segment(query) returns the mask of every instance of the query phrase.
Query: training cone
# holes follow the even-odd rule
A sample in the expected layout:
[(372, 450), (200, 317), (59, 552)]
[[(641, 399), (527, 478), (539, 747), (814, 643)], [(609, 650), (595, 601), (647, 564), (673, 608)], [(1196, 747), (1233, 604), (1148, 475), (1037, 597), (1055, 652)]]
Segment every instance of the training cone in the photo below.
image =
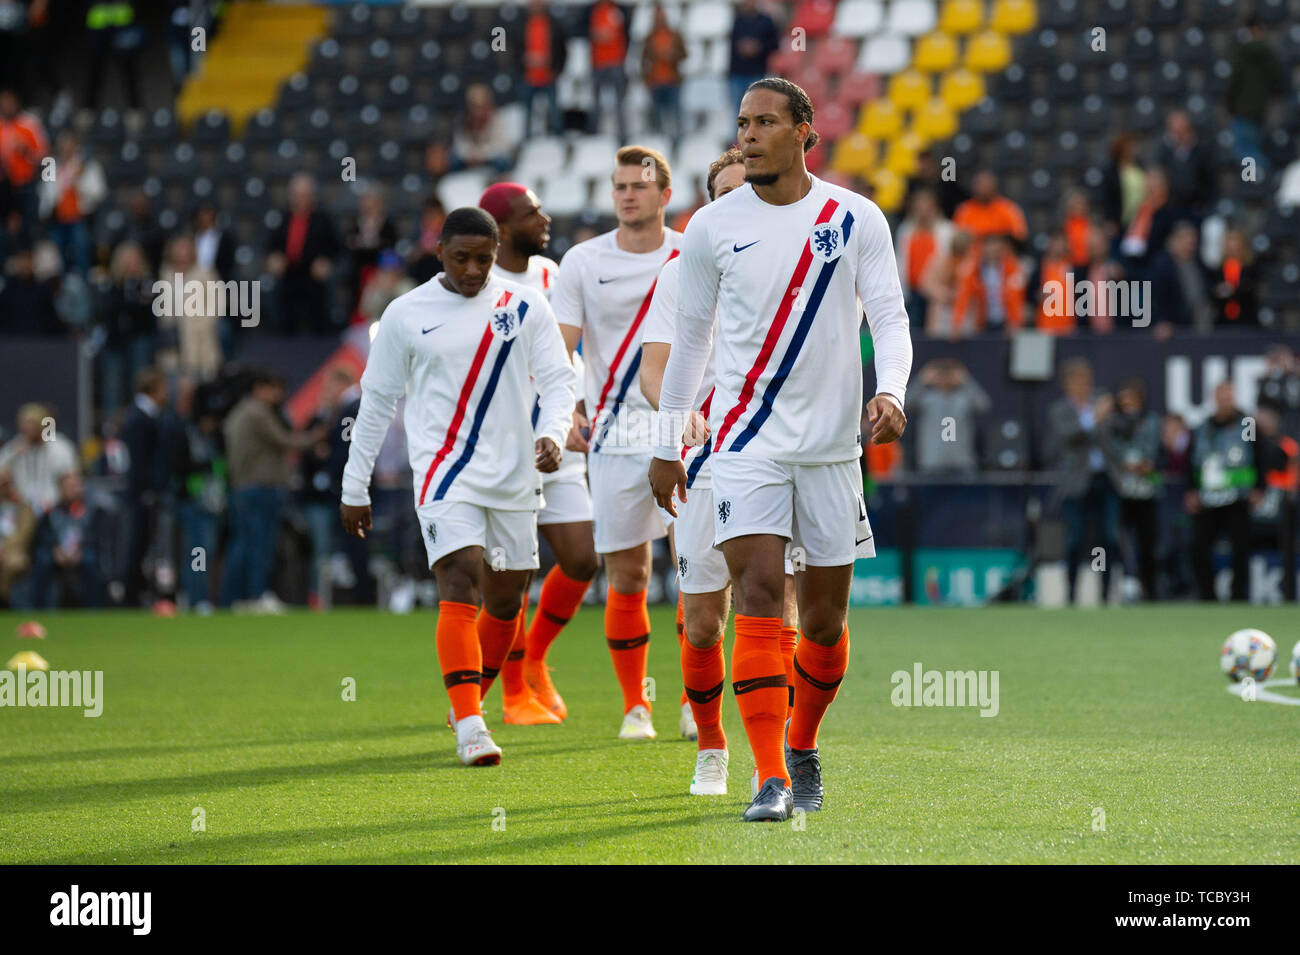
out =
[(156, 601), (152, 606), (151, 609), (154, 616), (168, 618), (177, 616), (177, 605), (169, 600), (164, 599)]
[(16, 629), (16, 637), (24, 639), (45, 639), (47, 635), (46, 629), (43, 625), (36, 621), (26, 621), (19, 624)]
[(39, 670), (48, 672), (49, 666), (46, 660), (34, 651), (23, 651), (12, 656), (7, 664), (7, 668), (13, 670), (23, 667), (29, 671)]

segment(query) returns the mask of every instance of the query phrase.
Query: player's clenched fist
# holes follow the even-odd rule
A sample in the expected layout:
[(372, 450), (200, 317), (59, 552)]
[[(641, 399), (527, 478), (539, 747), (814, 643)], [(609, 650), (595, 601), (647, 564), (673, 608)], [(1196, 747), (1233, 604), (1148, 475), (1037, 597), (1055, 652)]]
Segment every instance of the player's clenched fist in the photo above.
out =
[(685, 467), (680, 461), (653, 458), (650, 465), (648, 475), (653, 496), (657, 504), (674, 517), (678, 516), (673, 497), (676, 490), (678, 499), (684, 502), (687, 500), (686, 490), (687, 474)]
[(551, 473), (558, 469), (562, 454), (561, 450), (551, 438), (543, 437), (536, 440), (535, 444), (536, 456), (536, 469), (544, 473)]
[(357, 506), (341, 504), (340, 511), (343, 524), (347, 534), (364, 539), (366, 530), (371, 529), (371, 509), (369, 505)]
[(873, 444), (886, 444), (896, 440), (902, 435), (906, 427), (906, 417), (895, 401), (883, 395), (877, 395), (867, 403), (867, 418), (872, 427), (871, 439)]

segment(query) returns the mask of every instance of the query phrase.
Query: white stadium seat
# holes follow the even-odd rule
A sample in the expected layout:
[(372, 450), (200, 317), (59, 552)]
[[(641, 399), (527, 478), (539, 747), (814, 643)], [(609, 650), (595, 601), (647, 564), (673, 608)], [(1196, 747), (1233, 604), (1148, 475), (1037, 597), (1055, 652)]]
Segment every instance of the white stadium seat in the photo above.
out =
[(714, 0), (698, 0), (688, 6), (682, 33), (688, 42), (692, 39), (716, 38), (729, 37), (733, 24), (734, 14), (731, 4)]
[(908, 36), (917, 36), (933, 31), (937, 22), (937, 12), (934, 0), (896, 0), (890, 5), (887, 32)]
[(707, 50), (705, 42), (700, 39), (687, 39), (685, 42), (687, 57), (680, 63), (679, 68), (683, 78), (698, 76), (709, 71), (709, 64), (707, 58)]
[(889, 75), (904, 69), (911, 61), (911, 45), (906, 37), (893, 34), (882, 34), (869, 38), (864, 44), (855, 66), (856, 70), (862, 72)]
[(447, 211), (457, 208), (477, 205), (479, 199), (488, 182), (489, 174), (482, 170), (466, 170), (445, 175), (438, 183), (437, 193)]
[(576, 78), (585, 78), (591, 75), (590, 43), (587, 39), (575, 37), (567, 40), (567, 54), (564, 75)]
[(686, 78), (683, 82), (680, 98), (683, 111), (687, 113), (706, 111), (729, 104), (730, 94), (724, 73)]
[(538, 137), (524, 140), (516, 169), (519, 175), (524, 176), (536, 175), (544, 179), (565, 167), (566, 148), (563, 139), (556, 137)]
[(577, 177), (568, 175), (560, 175), (545, 182), (543, 189), (539, 196), (543, 209), (551, 216), (565, 216), (574, 215), (587, 209), (589, 191), (587, 182)]
[(615, 154), (620, 145), (613, 136), (584, 136), (576, 142), (569, 169), (575, 179), (596, 179), (608, 177), (612, 172)]
[(832, 28), (832, 34), (854, 38), (864, 38), (881, 30), (884, 20), (884, 10), (880, 0), (846, 0), (838, 6)]

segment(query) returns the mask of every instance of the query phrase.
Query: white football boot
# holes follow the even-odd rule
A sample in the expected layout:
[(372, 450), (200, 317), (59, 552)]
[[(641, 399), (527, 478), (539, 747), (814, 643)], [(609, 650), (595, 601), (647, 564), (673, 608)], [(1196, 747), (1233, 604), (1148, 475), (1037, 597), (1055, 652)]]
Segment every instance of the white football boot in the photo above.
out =
[(653, 740), (657, 735), (653, 726), (650, 712), (646, 706), (638, 704), (626, 713), (618, 737), (624, 740)]
[(689, 788), (690, 795), (727, 795), (728, 751), (724, 749), (705, 749), (698, 752), (695, 773)]
[(698, 741), (698, 728), (691, 709), (689, 702), (682, 704), (679, 726), (682, 738), (692, 741)]
[(491, 738), (491, 734), (481, 716), (470, 716), (456, 722), (457, 745), (457, 755), (463, 766), (479, 766), (496, 765), (500, 763), (502, 750)]

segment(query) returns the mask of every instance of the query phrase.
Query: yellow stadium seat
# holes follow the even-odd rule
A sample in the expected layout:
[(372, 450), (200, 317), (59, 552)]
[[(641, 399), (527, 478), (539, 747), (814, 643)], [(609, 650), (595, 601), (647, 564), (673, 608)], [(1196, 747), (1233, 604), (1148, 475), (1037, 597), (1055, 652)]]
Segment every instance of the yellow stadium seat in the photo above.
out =
[(906, 69), (895, 74), (890, 78), (888, 86), (888, 98), (900, 109), (916, 109), (925, 104), (931, 97), (932, 85), (930, 77), (915, 69)]
[(916, 113), (914, 126), (917, 136), (928, 142), (946, 139), (955, 134), (958, 128), (957, 116), (942, 99), (937, 98), (931, 100)]
[(901, 130), (903, 121), (902, 114), (898, 107), (889, 99), (881, 97), (868, 104), (865, 110), (858, 130), (872, 140), (886, 140), (892, 138)]
[(865, 175), (875, 168), (877, 159), (877, 144), (861, 132), (856, 132), (839, 139), (836, 144), (831, 165), (833, 170), (851, 175)]
[(940, 98), (953, 110), (959, 112), (972, 106), (985, 96), (985, 85), (982, 75), (964, 68), (960, 68), (944, 75), (940, 82)]
[(952, 35), (940, 32), (928, 34), (920, 39), (915, 47), (912, 64), (915, 69), (931, 73), (938, 73), (951, 69), (958, 62), (958, 53), (957, 42)]
[(901, 136), (890, 142), (889, 147), (884, 158), (883, 168), (899, 176), (906, 178), (916, 173), (918, 166), (917, 151), (912, 147), (915, 142), (914, 138), (905, 141)]
[(995, 0), (990, 22), (993, 29), (1006, 34), (1017, 35), (1033, 29), (1037, 24), (1037, 5), (1030, 0)]
[(985, 73), (1002, 71), (1011, 62), (1011, 46), (1006, 36), (991, 30), (985, 30), (969, 38), (967, 42), (965, 65), (969, 69)]
[(965, 35), (978, 29), (983, 23), (983, 4), (977, 0), (945, 0), (941, 9), (939, 21), (939, 30), (952, 34)]
[(885, 212), (894, 212), (900, 207), (904, 196), (905, 180), (900, 176), (886, 167), (875, 171), (869, 178), (874, 190), (873, 200)]

